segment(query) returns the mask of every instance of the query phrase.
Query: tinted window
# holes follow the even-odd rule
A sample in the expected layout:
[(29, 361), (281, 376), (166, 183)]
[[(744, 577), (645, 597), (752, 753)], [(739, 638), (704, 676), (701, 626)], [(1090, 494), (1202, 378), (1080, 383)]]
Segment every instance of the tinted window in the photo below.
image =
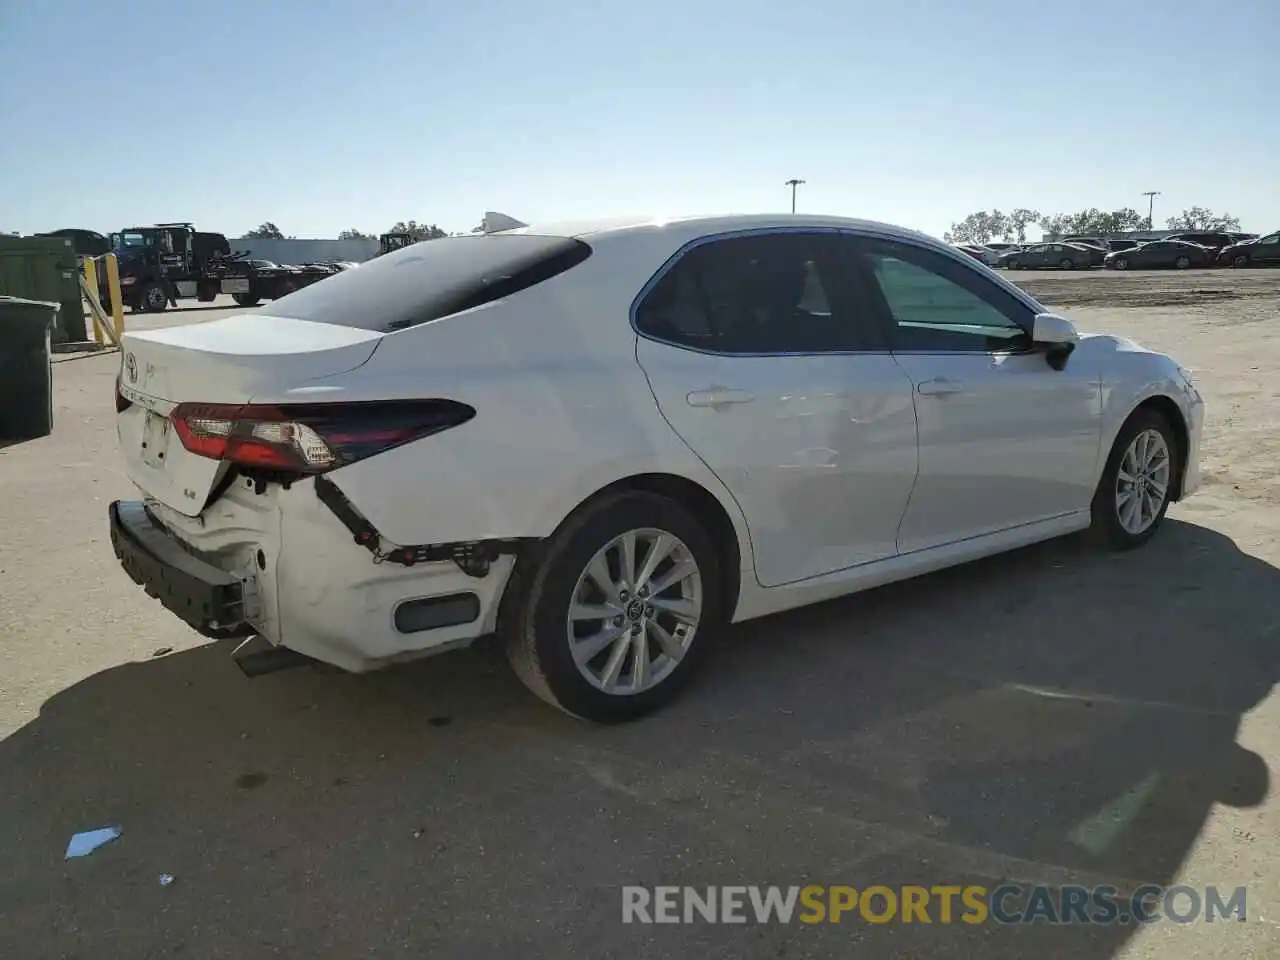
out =
[(421, 324), (509, 296), (572, 268), (590, 255), (590, 247), (576, 239), (515, 234), (450, 237), (417, 243), (366, 262), (357, 270), (345, 271), (273, 302), (268, 309), (271, 315), (387, 332)]
[(636, 309), (636, 326), (641, 333), (675, 344), (721, 353), (753, 354), (772, 353), (818, 353), (866, 349), (875, 345), (850, 308), (850, 298), (839, 295), (840, 273), (835, 257), (836, 238), (795, 233), (720, 239), (693, 248), (680, 257), (645, 296)]
[(1279, 233), (1266, 236), (1257, 241), (1260, 244), (1275, 244), (1280, 243), (1280, 233)]
[(1033, 311), (980, 273), (937, 252), (910, 245), (874, 240), (859, 241), (881, 296), (895, 326), (894, 349), (904, 351), (991, 351), (1023, 348), (1030, 343), (1022, 325), (1032, 323)]

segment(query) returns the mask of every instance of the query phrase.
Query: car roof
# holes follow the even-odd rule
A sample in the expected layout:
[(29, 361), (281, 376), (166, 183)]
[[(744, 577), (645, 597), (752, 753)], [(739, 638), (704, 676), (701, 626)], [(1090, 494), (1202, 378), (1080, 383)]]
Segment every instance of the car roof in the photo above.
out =
[(664, 216), (634, 216), (537, 223), (501, 233), (587, 238), (596, 236), (661, 231), (683, 234), (708, 234), (784, 228), (871, 230), (877, 233), (919, 240), (923, 238), (937, 245), (941, 242), (924, 234), (889, 224), (870, 220), (833, 216), (782, 213), (778, 214), (751, 214)]

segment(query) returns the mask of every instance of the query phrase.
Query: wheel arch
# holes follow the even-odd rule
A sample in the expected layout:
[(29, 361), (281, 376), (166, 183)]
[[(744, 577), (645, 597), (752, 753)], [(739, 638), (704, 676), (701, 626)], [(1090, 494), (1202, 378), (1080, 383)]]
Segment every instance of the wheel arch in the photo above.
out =
[(1134, 407), (1121, 423), (1117, 436), (1132, 419), (1141, 412), (1156, 412), (1170, 425), (1174, 433), (1178, 468), (1174, 473), (1170, 495), (1170, 502), (1181, 500), (1183, 483), (1189, 454), (1190, 441), (1188, 424), (1181, 408), (1171, 397), (1163, 394), (1157, 394), (1148, 397)]
[(750, 546), (745, 525), (740, 529), (721, 499), (697, 481), (677, 474), (658, 472), (646, 472), (631, 475), (615, 480), (586, 497), (562, 520), (557, 529), (568, 523), (583, 510), (603, 499), (627, 492), (642, 492), (666, 498), (680, 504), (704, 524), (722, 559), (721, 597), (726, 617), (732, 619), (740, 598), (744, 556), (749, 556)]

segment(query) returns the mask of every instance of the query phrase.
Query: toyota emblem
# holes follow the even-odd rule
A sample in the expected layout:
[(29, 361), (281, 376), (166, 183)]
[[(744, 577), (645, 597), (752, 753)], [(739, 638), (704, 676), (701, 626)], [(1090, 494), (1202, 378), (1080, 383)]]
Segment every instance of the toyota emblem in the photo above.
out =
[(134, 354), (130, 352), (126, 356), (125, 364), (126, 370), (130, 383), (136, 383), (138, 377), (137, 364), (136, 359)]

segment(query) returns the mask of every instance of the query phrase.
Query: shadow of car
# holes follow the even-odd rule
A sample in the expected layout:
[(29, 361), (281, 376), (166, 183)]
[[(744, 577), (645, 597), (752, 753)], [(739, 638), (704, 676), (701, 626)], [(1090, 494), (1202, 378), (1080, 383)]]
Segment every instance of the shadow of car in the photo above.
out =
[[(1242, 716), (1269, 694), (1277, 675), (1280, 572), (1211, 530), (1173, 519), (1141, 554), (1098, 554), (1073, 537), (729, 630), (702, 692), (640, 722), (616, 728), (583, 725), (530, 699), (502, 666), (479, 671), (470, 651), (362, 677), (301, 669), (245, 684), (221, 642), (114, 668), (67, 687), (0, 744), (5, 809), (0, 831), (7, 867), (0, 879), (0, 949), (6, 956), (105, 955), (366, 955), (394, 948), (411, 955), (513, 957), (562, 954), (569, 943), (598, 956), (781, 956), (793, 949), (843, 956), (853, 935), (860, 956), (1112, 957), (1132, 935), (1133, 926), (824, 925), (625, 926), (619, 922), (622, 884), (982, 884), (991, 889), (1001, 882), (1172, 883), (1215, 805), (1256, 806), (1269, 791), (1266, 763), (1235, 741)], [(62, 862), (61, 848), (73, 831), (120, 823), (124, 836), (86, 861)]]

